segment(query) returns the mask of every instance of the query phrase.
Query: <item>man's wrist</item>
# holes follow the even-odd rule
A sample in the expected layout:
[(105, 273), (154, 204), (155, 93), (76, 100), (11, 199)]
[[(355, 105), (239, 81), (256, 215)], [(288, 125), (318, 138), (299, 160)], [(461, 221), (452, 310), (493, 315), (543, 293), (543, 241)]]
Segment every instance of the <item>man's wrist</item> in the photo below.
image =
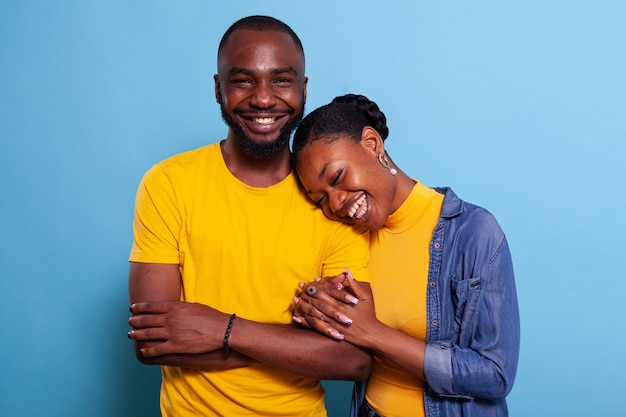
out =
[(223, 348), (227, 356), (230, 352), (231, 351), (229, 347), (228, 342), (235, 318), (236, 318), (236, 314), (234, 312), (230, 317), (224, 336), (223, 341)]

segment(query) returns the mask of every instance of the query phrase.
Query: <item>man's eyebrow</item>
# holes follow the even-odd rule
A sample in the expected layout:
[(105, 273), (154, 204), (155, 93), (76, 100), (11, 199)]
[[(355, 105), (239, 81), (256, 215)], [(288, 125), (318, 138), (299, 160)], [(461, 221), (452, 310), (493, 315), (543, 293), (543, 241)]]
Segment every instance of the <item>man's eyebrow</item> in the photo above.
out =
[(228, 75), (242, 74), (245, 75), (252, 75), (253, 73), (252, 71), (246, 68), (240, 67), (233, 67), (228, 71)]
[(291, 73), (297, 76), (298, 74), (298, 72), (296, 68), (292, 66), (288, 66), (288, 67), (277, 68), (273, 70), (272, 71), (273, 74), (290, 73)]
[[(270, 70), (273, 75), (288, 73), (294, 74), (294, 75), (298, 76), (298, 72), (295, 67), (291, 66), (286, 67), (281, 67)], [(248, 68), (242, 67), (232, 67), (228, 72), (229, 76), (237, 74), (250, 75), (254, 75), (254, 71)]]

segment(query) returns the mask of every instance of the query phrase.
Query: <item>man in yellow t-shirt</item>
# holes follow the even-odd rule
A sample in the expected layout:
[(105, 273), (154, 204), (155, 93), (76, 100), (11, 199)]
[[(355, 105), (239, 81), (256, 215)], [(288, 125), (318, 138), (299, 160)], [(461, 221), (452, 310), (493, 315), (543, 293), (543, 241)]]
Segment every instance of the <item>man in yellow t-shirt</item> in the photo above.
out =
[(253, 16), (238, 21), (226, 31), (218, 49), (218, 73), (215, 77), (215, 95), (229, 129), (226, 140), (171, 157), (148, 170), (137, 191), (129, 285), (131, 312), (129, 337), (134, 340), (137, 356), (142, 363), (162, 365), (161, 411), (164, 416), (326, 416), (321, 379), (365, 380), (371, 368), (371, 355), (345, 342), (340, 342), (292, 325), (291, 298), (296, 294), (298, 283), (319, 276), (337, 275), (349, 267), (360, 280), (368, 280), (368, 234), (326, 219), (307, 199), (290, 169), (289, 137), (304, 112), (307, 79), (304, 74), (304, 52), (297, 36), (285, 23), (265, 16)]

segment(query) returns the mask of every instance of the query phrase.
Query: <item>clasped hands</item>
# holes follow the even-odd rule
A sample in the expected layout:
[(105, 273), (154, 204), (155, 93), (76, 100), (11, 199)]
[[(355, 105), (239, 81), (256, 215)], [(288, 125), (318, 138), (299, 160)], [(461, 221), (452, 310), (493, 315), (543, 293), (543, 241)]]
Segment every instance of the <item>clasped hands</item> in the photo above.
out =
[(367, 335), (367, 327), (376, 320), (371, 289), (367, 286), (359, 283), (347, 268), (344, 273), (333, 277), (317, 278), (314, 282), (298, 284), (302, 291), (299, 296), (293, 299), (295, 305), (293, 317), (293, 321), (337, 340), (345, 340), (359, 345)]

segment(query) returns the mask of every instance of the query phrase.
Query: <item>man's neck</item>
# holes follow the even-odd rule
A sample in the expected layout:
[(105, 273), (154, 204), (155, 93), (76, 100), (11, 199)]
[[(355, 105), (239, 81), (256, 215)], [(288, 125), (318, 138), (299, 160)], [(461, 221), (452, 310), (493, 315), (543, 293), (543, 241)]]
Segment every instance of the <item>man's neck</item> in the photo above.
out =
[(226, 139), (220, 143), (221, 152), (228, 170), (238, 179), (244, 183), (253, 187), (268, 187), (276, 184), (282, 181), (290, 174), (291, 170), (290, 152), (288, 147), (282, 152), (276, 156), (269, 159), (257, 159), (243, 154), (233, 142)]

